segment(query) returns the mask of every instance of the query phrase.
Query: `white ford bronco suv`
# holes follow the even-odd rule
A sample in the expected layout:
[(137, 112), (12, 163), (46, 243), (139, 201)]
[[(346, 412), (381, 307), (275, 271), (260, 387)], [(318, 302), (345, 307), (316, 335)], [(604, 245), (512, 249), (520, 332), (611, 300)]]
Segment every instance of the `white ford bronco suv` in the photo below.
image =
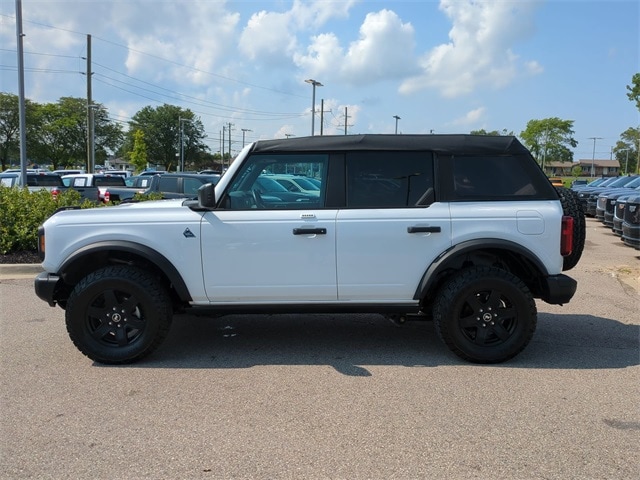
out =
[[(39, 251), (45, 271), (35, 279), (35, 293), (50, 304), (65, 308), (66, 328), (76, 348), (94, 361), (113, 364), (133, 362), (153, 352), (167, 336), (174, 314), (280, 313), (369, 312), (382, 313), (400, 322), (411, 316), (432, 318), (439, 336), (454, 353), (470, 362), (491, 363), (506, 361), (522, 351), (533, 336), (537, 321), (536, 298), (555, 305), (571, 301), (577, 283), (562, 272), (576, 266), (584, 245), (584, 215), (570, 190), (554, 188), (526, 148), (515, 137), (459, 135), (352, 135), (259, 141), (245, 147), (216, 185), (206, 184), (199, 189), (197, 198), (134, 203), (104, 208), (59, 211), (39, 228)], [(291, 192), (272, 179), (273, 175), (304, 175), (320, 186), (320, 195)]]

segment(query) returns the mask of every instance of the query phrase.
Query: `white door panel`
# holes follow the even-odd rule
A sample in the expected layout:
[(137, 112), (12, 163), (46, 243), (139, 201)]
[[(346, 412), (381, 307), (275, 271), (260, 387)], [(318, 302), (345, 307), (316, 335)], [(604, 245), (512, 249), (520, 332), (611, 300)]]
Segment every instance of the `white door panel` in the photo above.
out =
[(448, 205), (435, 203), (427, 208), (355, 209), (339, 211), (337, 219), (337, 231), (338, 297), (340, 301), (411, 301), (424, 272), (435, 258), (451, 245), (451, 226)]
[(332, 301), (337, 300), (335, 245), (335, 210), (243, 211), (227, 211), (219, 210), (205, 214), (202, 225), (202, 251), (204, 283), (209, 300), (214, 303), (254, 303)]

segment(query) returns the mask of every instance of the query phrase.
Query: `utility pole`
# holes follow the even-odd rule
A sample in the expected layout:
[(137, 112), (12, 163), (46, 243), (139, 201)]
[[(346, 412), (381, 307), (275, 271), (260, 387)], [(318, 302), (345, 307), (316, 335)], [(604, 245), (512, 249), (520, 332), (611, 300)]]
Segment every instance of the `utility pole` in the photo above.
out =
[(222, 130), (222, 136), (221, 149), (222, 155), (221, 153), (222, 168), (224, 171), (224, 159), (225, 135), (226, 127), (227, 126), (223, 125)]
[(87, 76), (87, 173), (94, 173), (95, 157), (95, 151), (94, 118), (94, 114), (92, 96), (92, 82), (91, 59), (91, 53), (92, 49), (91, 44), (91, 35), (87, 34), (86, 78)]
[(228, 124), (228, 131), (229, 133), (228, 138), (228, 142), (229, 162), (229, 166), (231, 162), (231, 132), (232, 128), (231, 127), (235, 125), (230, 122)]
[(16, 25), (17, 47), (18, 75), (19, 103), (19, 125), (20, 147), (21, 184), (22, 188), (27, 186), (27, 165), (26, 142), (26, 113), (25, 102), (24, 79), (23, 41), (24, 34), (22, 30), (22, 6), (20, 0), (16, 0), (15, 8), (16, 12)]
[(395, 133), (397, 136), (398, 132), (398, 121), (402, 118), (397, 115), (394, 115), (393, 117), (395, 120)]
[(345, 105), (345, 116), (344, 135), (347, 135), (348, 123), (348, 117), (349, 119), (348, 113), (348, 109)]
[(321, 103), (320, 120), (320, 136), (323, 136), (323, 122), (324, 104), (324, 99), (321, 99)]
[(590, 137), (588, 138), (593, 140), (593, 147), (592, 162), (590, 175), (592, 178), (595, 174), (595, 166), (594, 168), (595, 160), (595, 156), (596, 140), (601, 139), (603, 138), (601, 137)]

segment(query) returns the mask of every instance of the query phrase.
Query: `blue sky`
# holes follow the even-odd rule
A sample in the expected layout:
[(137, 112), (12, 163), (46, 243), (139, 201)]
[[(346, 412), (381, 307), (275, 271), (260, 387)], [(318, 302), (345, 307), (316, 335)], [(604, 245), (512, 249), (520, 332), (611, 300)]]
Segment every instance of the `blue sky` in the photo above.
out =
[[(574, 121), (575, 159), (592, 158), (594, 144), (590, 137), (603, 137), (596, 141), (596, 158), (607, 158), (623, 130), (640, 125), (639, 113), (625, 93), (634, 73), (640, 72), (640, 1), (589, 1), (345, 0), (275, 1), (118, 0), (22, 1), (26, 97), (37, 102), (53, 102), (63, 96), (86, 97), (86, 34), (92, 34), (93, 100), (106, 106), (112, 118), (125, 124), (140, 108), (168, 103), (190, 109), (202, 119), (212, 152), (218, 151), (222, 126), (232, 124), (233, 152), (241, 148), (243, 128), (246, 140), (311, 134), (312, 87), (303, 80), (312, 78), (324, 84), (316, 89), (316, 134), (320, 134), (320, 101), (324, 101), (323, 133), (344, 134), (345, 113), (348, 133), (393, 133), (398, 119), (398, 133), (467, 133), (474, 129), (507, 130), (519, 134), (530, 120), (556, 117)], [(0, 4), (0, 91), (17, 93), (15, 1), (3, 0)]]

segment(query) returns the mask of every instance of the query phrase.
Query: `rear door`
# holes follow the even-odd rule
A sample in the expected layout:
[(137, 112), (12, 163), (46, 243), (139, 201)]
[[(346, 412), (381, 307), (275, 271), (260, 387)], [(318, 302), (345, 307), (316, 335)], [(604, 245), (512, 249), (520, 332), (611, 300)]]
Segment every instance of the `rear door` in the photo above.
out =
[(436, 257), (450, 246), (451, 225), (448, 205), (435, 201), (433, 161), (431, 152), (348, 152), (346, 158), (346, 208), (340, 211), (337, 218), (337, 256), (338, 296), (340, 301), (357, 301), (370, 303), (411, 302), (424, 272)]

